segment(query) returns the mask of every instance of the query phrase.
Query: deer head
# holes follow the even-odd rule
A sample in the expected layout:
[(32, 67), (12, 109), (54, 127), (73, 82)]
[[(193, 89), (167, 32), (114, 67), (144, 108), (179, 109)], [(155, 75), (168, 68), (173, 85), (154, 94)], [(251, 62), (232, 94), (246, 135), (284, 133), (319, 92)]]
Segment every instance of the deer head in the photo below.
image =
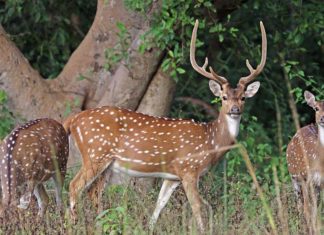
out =
[(315, 111), (315, 119), (317, 126), (318, 124), (320, 142), (323, 147), (324, 145), (324, 101), (317, 101), (315, 100), (315, 96), (310, 92), (309, 91), (305, 91), (304, 94), (305, 99), (308, 105), (314, 109)]
[(238, 127), (237, 123), (239, 122), (244, 108), (245, 98), (249, 98), (254, 96), (257, 92), (260, 86), (260, 82), (256, 82), (249, 84), (251, 82), (260, 74), (263, 69), (265, 65), (267, 52), (267, 44), (266, 33), (262, 22), (260, 22), (261, 33), (262, 37), (262, 52), (261, 61), (255, 70), (246, 59), (246, 64), (250, 72), (249, 76), (241, 77), (238, 83), (236, 88), (232, 88), (226, 78), (219, 75), (209, 66), (209, 72), (205, 71), (208, 64), (208, 58), (206, 57), (204, 65), (201, 67), (197, 65), (195, 58), (195, 46), (198, 26), (199, 22), (196, 20), (192, 35), (191, 41), (190, 52), (190, 60), (193, 67), (197, 72), (206, 77), (210, 79), (209, 86), (211, 90), (216, 97), (220, 97), (222, 101), (222, 106), (220, 114), (224, 114), (228, 122), (229, 126), (234, 126), (231, 124), (236, 123), (235, 127), (233, 131), (233, 135), (237, 135), (238, 131)]
[(324, 101), (317, 101), (315, 100), (315, 96), (310, 92), (309, 91), (305, 91), (304, 94), (305, 99), (308, 105), (311, 107), (315, 110), (315, 119), (318, 126), (320, 126), (324, 127)]

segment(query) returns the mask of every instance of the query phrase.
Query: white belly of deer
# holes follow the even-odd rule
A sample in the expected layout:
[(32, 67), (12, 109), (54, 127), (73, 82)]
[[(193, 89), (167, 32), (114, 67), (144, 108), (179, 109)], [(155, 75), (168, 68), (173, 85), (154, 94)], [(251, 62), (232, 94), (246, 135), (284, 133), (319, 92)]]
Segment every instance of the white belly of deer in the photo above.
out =
[(142, 172), (133, 170), (119, 165), (118, 162), (114, 162), (112, 166), (112, 167), (113, 172), (119, 173), (123, 173), (133, 177), (151, 177), (162, 178), (172, 180), (179, 180), (179, 177), (175, 175), (169, 173), (161, 172)]

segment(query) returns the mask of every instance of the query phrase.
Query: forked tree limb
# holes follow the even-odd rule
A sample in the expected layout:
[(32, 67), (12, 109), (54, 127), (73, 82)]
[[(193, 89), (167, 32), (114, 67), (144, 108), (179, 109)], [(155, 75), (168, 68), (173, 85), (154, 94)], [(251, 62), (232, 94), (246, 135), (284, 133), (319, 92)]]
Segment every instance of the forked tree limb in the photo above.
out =
[[(97, 11), (93, 24), (86, 36), (79, 46), (73, 53), (62, 71), (56, 79), (44, 80), (36, 70), (34, 70), (23, 55), (6, 34), (5, 30), (0, 26), (0, 88), (7, 93), (9, 109), (25, 119), (29, 119), (46, 116), (59, 120), (63, 120), (70, 109), (74, 112), (89, 108), (107, 104), (113, 105), (121, 101), (116, 98), (120, 91), (128, 91), (130, 82), (137, 81), (130, 85), (134, 86), (130, 92), (128, 101), (124, 102), (122, 106), (133, 109), (137, 107), (144, 94), (145, 90), (158, 67), (161, 54), (158, 49), (151, 50), (143, 54), (138, 53), (136, 45), (141, 34), (149, 30), (149, 24), (154, 12), (159, 12), (161, 1), (153, 1), (151, 13), (144, 16), (140, 13), (134, 12), (125, 8), (124, 2), (98, 0)], [(121, 40), (117, 35), (118, 31), (117, 22), (123, 23), (130, 38), (129, 60), (127, 64), (123, 61), (114, 65), (108, 72), (104, 67), (106, 61), (104, 53), (107, 48), (114, 48)], [(126, 77), (118, 72), (125, 66), (129, 69)], [(142, 78), (140, 71), (146, 73)], [(115, 91), (113, 96), (109, 95), (111, 91)], [(80, 79), (81, 75), (88, 79)], [(137, 68), (136, 72), (131, 70)]]

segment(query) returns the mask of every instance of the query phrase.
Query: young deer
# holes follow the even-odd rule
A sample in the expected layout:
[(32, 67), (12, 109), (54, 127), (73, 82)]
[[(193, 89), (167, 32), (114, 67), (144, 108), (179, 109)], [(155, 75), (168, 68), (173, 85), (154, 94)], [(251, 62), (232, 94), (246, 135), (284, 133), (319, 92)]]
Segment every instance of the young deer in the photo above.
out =
[[(30, 121), (14, 130), (6, 137), (1, 145), (0, 152), (0, 166), (1, 176), (2, 198), (2, 210), (8, 210), (9, 206), (18, 204), (17, 200), (20, 196), (20, 203), (17, 207), (25, 209), (29, 206), (32, 193), (36, 196), (39, 208), (39, 215), (44, 215), (48, 204), (48, 196), (43, 185), (49, 178), (53, 178), (56, 186), (56, 202), (61, 209), (61, 190), (65, 175), (68, 156), (68, 137), (62, 125), (54, 120), (50, 119), (39, 119)], [(27, 184), (27, 190), (22, 196), (19, 192), (18, 187)]]
[(238, 134), (240, 121), (244, 106), (245, 99), (254, 96), (261, 84), (257, 82), (247, 85), (261, 73), (266, 61), (266, 49), (267, 45), (265, 29), (261, 21), (260, 25), (262, 34), (262, 55), (260, 64), (254, 70), (247, 60), (246, 65), (250, 71), (250, 75), (241, 78), (236, 88), (232, 88), (226, 78), (217, 75), (210, 67), (210, 72), (205, 71), (208, 63), (207, 57), (205, 63), (202, 67), (198, 66), (195, 60), (195, 44), (198, 24), (196, 20), (192, 35), (190, 51), (190, 60), (193, 67), (200, 74), (210, 79), (209, 86), (214, 95), (222, 98), (222, 107), (218, 119), (209, 123), (198, 123), (186, 120), (154, 117), (115, 107), (103, 107), (84, 111), (67, 119), (64, 124), (65, 129), (72, 135), (82, 155), (82, 167), (70, 184), (70, 204), (71, 214), (75, 218), (75, 208), (77, 197), (81, 190), (89, 186), (104, 173), (108, 173), (112, 171), (125, 173), (135, 177), (160, 177), (164, 180), (150, 224), (152, 229), (160, 213), (168, 201), (173, 191), (182, 183), (200, 230), (205, 230), (201, 211), (203, 201), (198, 192), (198, 185), (199, 177), (205, 173), (211, 165), (217, 164), (223, 155), (228, 151), (223, 148), (233, 144)]
[(314, 188), (317, 195), (319, 191), (324, 185), (324, 101), (316, 101), (314, 95), (308, 91), (305, 91), (304, 96), (307, 104), (315, 110), (316, 121), (316, 125), (312, 124), (306, 126), (298, 130), (288, 145), (286, 154), (288, 166), (288, 170), (291, 175), (292, 180), (296, 195), (297, 195), (299, 207), (303, 204), (303, 200), (306, 196), (302, 185), (308, 186), (304, 189), (307, 189), (311, 184)]

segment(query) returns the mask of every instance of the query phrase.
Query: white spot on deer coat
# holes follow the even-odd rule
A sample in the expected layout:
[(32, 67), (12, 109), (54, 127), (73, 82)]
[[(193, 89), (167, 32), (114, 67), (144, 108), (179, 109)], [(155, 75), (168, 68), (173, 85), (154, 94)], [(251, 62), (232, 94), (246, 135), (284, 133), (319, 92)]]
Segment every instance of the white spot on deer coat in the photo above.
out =
[(81, 143), (83, 142), (83, 138), (79, 127), (76, 128), (76, 129), (80, 139)]

